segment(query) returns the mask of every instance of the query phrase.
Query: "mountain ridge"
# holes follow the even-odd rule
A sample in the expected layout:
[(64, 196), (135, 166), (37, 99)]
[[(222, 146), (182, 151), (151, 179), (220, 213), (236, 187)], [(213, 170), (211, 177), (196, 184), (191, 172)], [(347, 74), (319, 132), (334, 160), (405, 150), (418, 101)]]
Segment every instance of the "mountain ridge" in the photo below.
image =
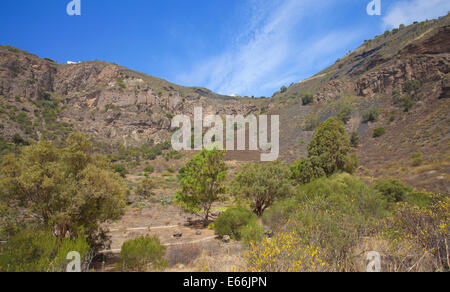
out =
[[(171, 136), (170, 121), (175, 114), (193, 114), (193, 106), (202, 106), (205, 114), (280, 114), (280, 134), (281, 158), (290, 163), (306, 155), (306, 146), (313, 135), (315, 127), (326, 119), (341, 114), (345, 109), (349, 110), (346, 127), (349, 133), (356, 132), (360, 137), (360, 146), (353, 148), (360, 158), (361, 165), (357, 173), (371, 181), (386, 177), (398, 177), (419, 188), (435, 191), (449, 192), (450, 155), (448, 147), (450, 136), (449, 102), (450, 82), (450, 15), (437, 19), (400, 27), (368, 41), (332, 65), (306, 80), (291, 85), (267, 99), (238, 98), (220, 95), (201, 87), (185, 87), (114, 64), (100, 61), (91, 61), (68, 65), (58, 64), (50, 59), (45, 59), (9, 46), (0, 46), (0, 135), (7, 141), (13, 141), (16, 134), (28, 140), (39, 140), (44, 137), (62, 141), (64, 136), (73, 130), (85, 132), (105, 144), (121, 143), (126, 146), (169, 141)], [(417, 82), (421, 88), (412, 96), (403, 89), (408, 82)], [(392, 97), (397, 91), (401, 98), (410, 98), (407, 110)], [(410, 157), (420, 154), (424, 162), (419, 166), (412, 166)], [(378, 127), (384, 127), (387, 133), (381, 137), (373, 138), (373, 130)], [(365, 115), (371, 111), (378, 113), (374, 120), (366, 121)], [(312, 96), (312, 103), (304, 104), (303, 97), (309, 92)]]

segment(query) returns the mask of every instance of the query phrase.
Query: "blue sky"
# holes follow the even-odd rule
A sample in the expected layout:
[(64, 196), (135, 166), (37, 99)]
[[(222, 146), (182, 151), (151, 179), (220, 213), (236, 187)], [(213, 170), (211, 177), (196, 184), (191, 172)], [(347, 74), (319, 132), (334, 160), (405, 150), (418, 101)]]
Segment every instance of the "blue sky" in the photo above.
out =
[(381, 0), (382, 16), (370, 16), (365, 12), (370, 0), (150, 0), (109, 1), (103, 0), (81, 0), (81, 16), (67, 16), (66, 6), (71, 0), (50, 0), (40, 1), (18, 0), (2, 0), (0, 11), (0, 45), (11, 45), (60, 62), (98, 60), (113, 62), (181, 85), (205, 87), (222, 94), (270, 96), (282, 86), (305, 79), (325, 68), (366, 40), (402, 23), (409, 24), (416, 20), (424, 20), (446, 15), (450, 8), (450, 0)]

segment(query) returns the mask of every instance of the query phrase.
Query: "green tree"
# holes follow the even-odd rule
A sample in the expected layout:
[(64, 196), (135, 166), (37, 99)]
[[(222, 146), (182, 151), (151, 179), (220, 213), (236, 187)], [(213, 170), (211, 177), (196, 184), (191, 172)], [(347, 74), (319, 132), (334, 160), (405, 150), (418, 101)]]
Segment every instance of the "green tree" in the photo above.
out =
[(334, 118), (330, 118), (319, 126), (312, 140), (308, 146), (308, 156), (310, 157), (317, 156), (320, 161), (320, 165), (327, 175), (330, 175), (340, 170), (344, 170), (347, 159), (347, 155), (350, 150), (350, 139), (345, 129), (344, 123)]
[(81, 232), (86, 235), (89, 243), (92, 247), (103, 248), (106, 241), (105, 231), (100, 227), (101, 223), (118, 219), (123, 215), (125, 204), (124, 200), (125, 190), (123, 180), (117, 175), (111, 172), (104, 157), (91, 154), (92, 145), (87, 137), (82, 134), (74, 133), (69, 136), (66, 143), (66, 147), (59, 149), (49, 142), (45, 141), (25, 147), (17, 158), (10, 156), (2, 162), (0, 181), (0, 202), (5, 202), (11, 206), (16, 206), (22, 210), (23, 221), (29, 224), (33, 223), (46, 229), (50, 229), (58, 239), (68, 238), (76, 238)]
[(277, 200), (289, 196), (292, 192), (290, 177), (291, 175), (289, 167), (282, 162), (277, 161), (265, 164), (249, 164), (245, 165), (232, 181), (230, 185), (233, 195), (240, 199), (249, 200), (251, 203), (251, 207), (256, 215), (261, 216), (265, 210), (273, 204)]
[(180, 175), (180, 182), (181, 190), (177, 192), (176, 198), (184, 210), (202, 217), (206, 226), (208, 224), (212, 205), (215, 202), (224, 200), (221, 194), (225, 193), (225, 183), (227, 172), (227, 168), (224, 161), (225, 152), (216, 150), (204, 150), (190, 160), (183, 169), (183, 171)]

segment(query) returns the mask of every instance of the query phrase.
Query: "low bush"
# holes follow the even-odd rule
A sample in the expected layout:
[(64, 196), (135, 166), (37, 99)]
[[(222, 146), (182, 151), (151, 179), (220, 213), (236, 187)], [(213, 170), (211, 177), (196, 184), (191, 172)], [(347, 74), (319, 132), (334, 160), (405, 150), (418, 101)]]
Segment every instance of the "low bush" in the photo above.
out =
[(351, 174), (352, 174), (355, 172), (359, 165), (359, 159), (356, 153), (351, 153), (353, 154), (347, 155), (347, 157), (346, 162), (343, 170), (348, 173)]
[(147, 236), (127, 241), (123, 244), (120, 256), (121, 263), (120, 264), (122, 270), (129, 271), (141, 272), (161, 269), (167, 266), (167, 262), (164, 258), (166, 247), (162, 245), (157, 237), (150, 237)]
[(409, 112), (409, 111), (414, 105), (414, 101), (412, 99), (410, 95), (404, 95), (404, 96), (400, 98), (400, 106), (403, 108), (404, 112)]
[(305, 106), (313, 103), (314, 101), (314, 95), (310, 93), (307, 93), (302, 96), (302, 104)]
[(352, 132), (351, 135), (350, 139), (350, 143), (353, 148), (357, 148), (359, 146), (360, 138), (358, 133), (356, 132)]
[(172, 150), (174, 151), (167, 152), (169, 153), (164, 154), (164, 158), (166, 161), (173, 160), (178, 160), (182, 158), (183, 158), (184, 155), (183, 154), (178, 152), (179, 151)]
[(260, 242), (264, 237), (265, 236), (264, 231), (264, 227), (260, 225), (257, 221), (252, 221), (247, 225), (241, 228), (241, 240), (244, 246), (244, 247), (248, 247), (251, 243)]
[(81, 267), (82, 271), (88, 271), (92, 258), (92, 254), (89, 246), (85, 238), (81, 236), (74, 239), (66, 238), (59, 240), (50, 232), (39, 231), (30, 229), (25, 229), (9, 238), (8, 242), (2, 245), (0, 249), (0, 272), (62, 272), (66, 271), (66, 267), (69, 262), (66, 258), (69, 252), (74, 251), (80, 253), (81, 259)]
[(292, 174), (292, 178), (296, 183), (300, 184), (304, 184), (309, 183), (314, 180), (319, 178), (325, 176), (326, 174), (321, 165), (319, 158), (315, 155), (314, 157), (302, 159), (292, 164), (290, 168)]
[(448, 272), (450, 268), (449, 265), (448, 239), (450, 218), (449, 207), (450, 209), (450, 201), (448, 195), (442, 195), (439, 194), (431, 196), (430, 203), (427, 207), (412, 206), (405, 203), (400, 204), (396, 209), (393, 217), (389, 220), (384, 233), (395, 249), (401, 242), (406, 242), (410, 249), (415, 250), (418, 254), (410, 255), (401, 259), (397, 262), (407, 263), (397, 269), (401, 271), (435, 271)]
[(416, 191), (415, 189), (409, 186), (404, 184), (400, 181), (395, 179), (387, 179), (378, 182), (374, 187), (385, 199), (387, 201), (391, 203), (406, 202), (414, 206), (423, 207), (427, 207), (430, 202), (430, 194), (425, 193)]
[(122, 178), (125, 178), (128, 173), (128, 171), (124, 164), (116, 164), (114, 165), (112, 165), (111, 168), (114, 172), (118, 173)]
[(393, 179), (386, 179), (388, 180), (383, 180), (379, 182), (375, 185), (375, 189), (380, 192), (381, 195), (389, 202), (401, 202), (405, 200), (408, 194), (412, 192), (413, 188), (410, 187), (403, 184), (401, 181)]
[(337, 119), (341, 121), (345, 124), (346, 124), (350, 121), (351, 117), (352, 110), (351, 106), (345, 106), (342, 110), (341, 109), (337, 115)]
[(306, 117), (303, 127), (304, 130), (307, 131), (313, 131), (319, 126), (320, 122), (319, 116), (317, 114), (313, 113)]
[(19, 135), (21, 134), (16, 134), (18, 133), (14, 134), (13, 139), (12, 139), (14, 144), (17, 145), (29, 145), (29, 142), (28, 142)]
[(220, 215), (214, 223), (214, 228), (216, 235), (222, 237), (226, 235), (230, 236), (232, 239), (239, 240), (241, 239), (242, 233), (243, 228), (251, 224), (255, 224), (257, 217), (254, 213), (247, 209), (241, 206), (238, 207), (230, 208)]
[(375, 129), (374, 128), (373, 134), (373, 138), (377, 138), (382, 136), (386, 133), (386, 129), (383, 127), (379, 127)]
[(415, 167), (417, 167), (421, 165), (422, 165), (423, 161), (422, 154), (418, 153), (411, 155), (412, 163), (412, 165)]
[(372, 109), (363, 113), (363, 122), (365, 123), (372, 122), (376, 122), (378, 120), (379, 112), (377, 109)]
[(405, 82), (403, 86), (403, 92), (410, 96), (415, 97), (416, 97), (418, 93), (422, 90), (422, 86), (419, 80), (409, 80)]
[(153, 166), (146, 166), (144, 169), (144, 171), (146, 174), (150, 174), (154, 172), (154, 170), (155, 170)]
[(138, 184), (136, 188), (136, 195), (145, 200), (149, 199), (150, 197), (154, 195), (153, 190), (155, 189), (156, 185), (152, 179), (148, 178), (143, 178)]
[(362, 181), (348, 174), (337, 174), (328, 178), (324, 177), (305, 185), (300, 186), (296, 195), (275, 204), (263, 217), (264, 223), (273, 230), (279, 230), (281, 226), (289, 232), (293, 231), (298, 234), (302, 244), (320, 247), (327, 256), (327, 262), (339, 271), (340, 265), (347, 260), (351, 249), (359, 243), (361, 239), (378, 229), (379, 222), (386, 214), (386, 203), (378, 192), (369, 187)]
[(259, 242), (250, 242), (249, 250), (243, 255), (247, 262), (247, 270), (250, 272), (320, 272), (327, 271), (329, 267), (326, 261), (326, 256), (319, 246), (315, 246), (312, 244), (303, 244), (300, 238), (296, 236), (294, 232), (290, 233), (280, 233), (271, 239), (266, 238)]

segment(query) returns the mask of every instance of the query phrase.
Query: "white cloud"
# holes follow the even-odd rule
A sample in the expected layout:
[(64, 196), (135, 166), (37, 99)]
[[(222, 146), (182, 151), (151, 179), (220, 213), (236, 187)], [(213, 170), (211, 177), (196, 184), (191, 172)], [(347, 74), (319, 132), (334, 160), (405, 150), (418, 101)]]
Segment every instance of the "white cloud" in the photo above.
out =
[(383, 18), (384, 26), (388, 28), (395, 28), (402, 24), (408, 25), (416, 21), (423, 21), (427, 19), (431, 19), (447, 14), (450, 10), (450, 0), (411, 0), (409, 1), (401, 1), (395, 4), (389, 8), (387, 15)]
[(176, 82), (189, 85), (202, 84), (206, 87), (221, 94), (256, 95), (262, 95), (269, 92), (273, 93), (277, 89), (294, 81), (307, 72), (320, 60), (322, 62), (335, 52), (348, 47), (350, 42), (361, 34), (349, 31), (329, 31), (320, 35), (316, 35), (306, 28), (302, 27), (305, 17), (320, 9), (322, 4), (314, 0), (252, 0), (248, 10), (251, 14), (249, 22), (245, 29), (235, 37), (231, 45), (220, 54), (204, 61), (190, 72), (176, 77)]

